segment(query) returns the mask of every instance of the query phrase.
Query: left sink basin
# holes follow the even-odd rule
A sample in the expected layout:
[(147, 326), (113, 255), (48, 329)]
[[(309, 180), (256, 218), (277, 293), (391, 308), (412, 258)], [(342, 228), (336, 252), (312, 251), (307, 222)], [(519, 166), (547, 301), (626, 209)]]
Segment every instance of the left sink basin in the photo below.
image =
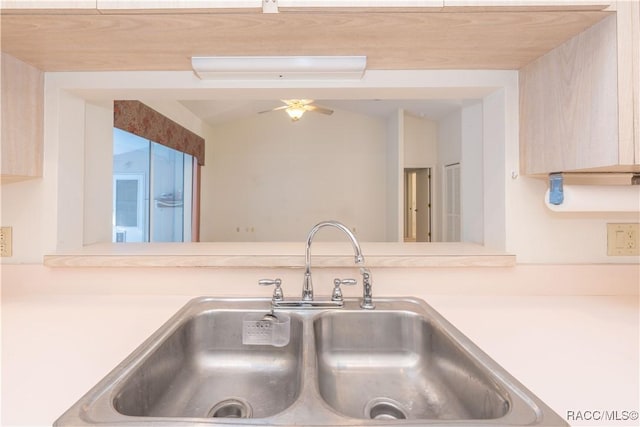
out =
[(242, 324), (247, 312), (210, 310), (187, 319), (143, 361), (132, 371), (113, 400), (115, 409), (124, 415), (154, 417), (266, 418), (282, 411), (294, 402), (300, 390), (300, 341), (299, 325), (293, 327), (292, 340), (284, 347), (276, 347), (269, 345), (242, 345)]
[[(281, 347), (266, 345), (245, 345), (242, 341), (243, 320), (248, 316), (260, 316), (269, 310), (245, 310), (239, 301), (234, 309), (215, 307), (204, 311), (201, 304), (191, 304), (187, 310), (182, 310), (168, 322), (85, 396), (93, 403), (85, 407), (88, 411), (81, 410), (83, 421), (90, 423), (97, 420), (119, 422), (125, 420), (163, 418), (185, 419), (192, 418), (267, 418), (285, 410), (297, 399), (301, 389), (302, 326), (299, 318), (291, 317), (289, 344)], [(234, 302), (228, 302), (226, 306), (234, 306)], [(57, 422), (64, 424), (64, 416)]]

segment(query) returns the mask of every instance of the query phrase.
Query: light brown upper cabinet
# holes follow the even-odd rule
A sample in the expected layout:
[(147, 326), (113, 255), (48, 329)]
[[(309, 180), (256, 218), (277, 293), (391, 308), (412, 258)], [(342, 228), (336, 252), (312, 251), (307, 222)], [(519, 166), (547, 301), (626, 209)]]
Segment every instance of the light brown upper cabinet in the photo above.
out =
[(601, 172), (640, 172), (640, 122), (639, 118), (640, 60), (640, 5), (636, 2), (619, 2), (616, 12), (520, 70), (520, 149), (521, 173), (531, 175), (576, 171)]
[(1, 170), (1, 183), (9, 183), (34, 178), (42, 176), (43, 149), (44, 93), (44, 73), (37, 69), (9, 55), (2, 53), (1, 62), (1, 149), (2, 153)]

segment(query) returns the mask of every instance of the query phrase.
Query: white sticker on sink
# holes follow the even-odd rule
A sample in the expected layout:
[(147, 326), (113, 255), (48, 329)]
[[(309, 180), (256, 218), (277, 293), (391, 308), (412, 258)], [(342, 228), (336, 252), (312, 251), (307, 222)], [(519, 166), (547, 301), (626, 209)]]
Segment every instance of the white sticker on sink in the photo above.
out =
[(257, 313), (253, 314), (249, 314), (243, 318), (242, 341), (243, 345), (270, 345), (280, 347), (288, 345), (290, 337), (290, 317), (283, 314), (278, 314), (277, 317), (269, 316), (264, 316), (264, 314)]

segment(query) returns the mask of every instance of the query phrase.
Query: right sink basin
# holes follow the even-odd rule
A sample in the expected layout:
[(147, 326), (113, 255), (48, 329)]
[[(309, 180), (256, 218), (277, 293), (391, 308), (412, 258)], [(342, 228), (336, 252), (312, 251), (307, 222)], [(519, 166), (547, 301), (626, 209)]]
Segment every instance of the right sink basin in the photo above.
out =
[[(386, 310), (369, 311), (341, 311), (327, 312), (315, 319), (313, 326), (317, 359), (317, 382), (320, 395), (331, 408), (347, 417), (363, 419), (394, 420), (488, 420), (502, 419), (513, 410), (511, 403), (514, 397), (502, 385), (501, 374), (489, 359), (475, 347), (471, 348), (464, 338), (452, 335), (443, 320), (424, 316), (412, 310)], [(519, 422), (535, 422), (538, 417), (535, 410), (520, 414)]]

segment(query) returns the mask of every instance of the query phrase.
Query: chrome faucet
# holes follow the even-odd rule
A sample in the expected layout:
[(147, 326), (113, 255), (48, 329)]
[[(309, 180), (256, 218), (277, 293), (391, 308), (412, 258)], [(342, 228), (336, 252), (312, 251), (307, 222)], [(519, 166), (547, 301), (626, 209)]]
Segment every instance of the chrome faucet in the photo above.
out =
[[(302, 297), (302, 301), (313, 301), (313, 288), (311, 270), (311, 244), (316, 233), (323, 227), (333, 227), (338, 229), (345, 233), (351, 242), (355, 253), (355, 263), (359, 265), (364, 265), (364, 258), (359, 244), (355, 236), (346, 226), (339, 222), (335, 221), (326, 221), (316, 224), (310, 231), (307, 238), (305, 254), (305, 269), (303, 281)], [(363, 278), (363, 300), (360, 307), (367, 309), (372, 309), (375, 307), (372, 301), (372, 290), (371, 273), (367, 268), (361, 267), (360, 272)]]
[(311, 270), (311, 244), (316, 233), (323, 227), (334, 227), (345, 233), (351, 242), (355, 253), (355, 263), (360, 266), (360, 272), (363, 282), (363, 298), (361, 302), (360, 307), (364, 309), (375, 309), (372, 296), (372, 281), (370, 269), (364, 267), (364, 258), (358, 242), (355, 236), (346, 226), (339, 222), (335, 221), (326, 221), (316, 224), (310, 231), (307, 238), (305, 254), (305, 268), (303, 282), (302, 297), (300, 301), (285, 299), (281, 287), (281, 279), (263, 279), (258, 282), (261, 286), (274, 285), (275, 287), (272, 299), (272, 309), (296, 308), (341, 308), (344, 304), (343, 296), (340, 287), (342, 285), (357, 285), (356, 279), (335, 279), (331, 300), (325, 301), (314, 301), (314, 297)]

